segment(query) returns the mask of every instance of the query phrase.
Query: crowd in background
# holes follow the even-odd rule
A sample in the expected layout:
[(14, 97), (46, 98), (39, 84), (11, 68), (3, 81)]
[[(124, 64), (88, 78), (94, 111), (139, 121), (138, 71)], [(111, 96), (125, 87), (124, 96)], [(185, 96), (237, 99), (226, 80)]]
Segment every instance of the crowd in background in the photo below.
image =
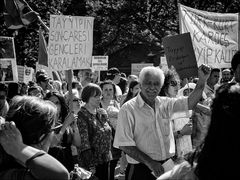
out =
[[(72, 92), (67, 91), (69, 90), (67, 81), (52, 80), (44, 70), (37, 71), (35, 75), (35, 80), (27, 83), (21, 82), (0, 83), (0, 113), (2, 124), (0, 132), (0, 179), (26, 177), (40, 179), (49, 179), (53, 178), (58, 179), (66, 179), (70, 178), (68, 173), (73, 170), (75, 163), (93, 173), (95, 177), (101, 180), (115, 180), (115, 168), (120, 165), (120, 174), (124, 175), (127, 167), (126, 153), (123, 149), (114, 147), (114, 140), (118, 123), (118, 115), (122, 106), (127, 107), (126, 103), (137, 96), (141, 90), (141, 82), (138, 76), (122, 73), (116, 68), (110, 68), (108, 71), (104, 80), (100, 81), (97, 73), (89, 69), (79, 71), (78, 75), (72, 79)], [(171, 157), (175, 164), (179, 164), (202, 145), (208, 133), (212, 115), (211, 106), (221, 102), (215, 101), (216, 90), (228, 84), (236, 82), (236, 77), (234, 77), (238, 64), (234, 61), (231, 68), (220, 69), (212, 68), (203, 90), (201, 98), (193, 109), (188, 111), (183, 114), (177, 113), (171, 116), (169, 128), (172, 133), (172, 137), (168, 137), (175, 148)], [(198, 77), (187, 79), (181, 79), (173, 67), (164, 72), (164, 80), (158, 95), (171, 98), (188, 97), (195, 88), (198, 81)], [(8, 131), (12, 137), (10, 137), (2, 130)], [(45, 167), (45, 173), (42, 173), (41, 167)], [(10, 143), (16, 143), (10, 147)], [(30, 173), (25, 169), (31, 169)], [(232, 158), (230, 157), (219, 157), (222, 158)], [(51, 165), (45, 162), (51, 162)], [(17, 137), (17, 141), (13, 139)]]

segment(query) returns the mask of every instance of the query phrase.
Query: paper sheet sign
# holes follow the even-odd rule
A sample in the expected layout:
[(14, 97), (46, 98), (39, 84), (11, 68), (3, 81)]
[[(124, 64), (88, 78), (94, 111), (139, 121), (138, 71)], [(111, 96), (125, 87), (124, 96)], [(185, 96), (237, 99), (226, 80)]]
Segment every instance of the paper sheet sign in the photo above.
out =
[(132, 63), (131, 66), (131, 74), (139, 76), (140, 71), (145, 67), (149, 66), (153, 66), (153, 63), (138, 63), (140, 64), (136, 63)]
[(95, 71), (101, 71), (108, 70), (108, 56), (92, 56), (92, 69)]
[(194, 52), (190, 35), (190, 33), (186, 33), (182, 34), (173, 36), (170, 36), (163, 38), (163, 43), (166, 56), (167, 60), (168, 67), (174, 66), (180, 77), (181, 78), (183, 78), (194, 77), (198, 75), (198, 68), (195, 55)]

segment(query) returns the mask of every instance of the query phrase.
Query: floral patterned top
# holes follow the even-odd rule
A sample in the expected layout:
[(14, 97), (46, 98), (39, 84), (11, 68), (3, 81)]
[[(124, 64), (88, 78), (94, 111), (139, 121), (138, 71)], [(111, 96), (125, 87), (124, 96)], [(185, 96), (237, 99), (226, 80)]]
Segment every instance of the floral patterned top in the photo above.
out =
[(91, 167), (110, 161), (112, 159), (111, 150), (111, 145), (112, 135), (111, 128), (108, 123), (108, 116), (105, 110), (101, 108), (98, 109), (96, 114), (91, 114), (85, 107), (81, 107), (81, 108), (78, 114), (78, 126), (81, 138), (81, 145), (79, 149), (78, 148), (79, 154), (79, 165), (88, 169)]

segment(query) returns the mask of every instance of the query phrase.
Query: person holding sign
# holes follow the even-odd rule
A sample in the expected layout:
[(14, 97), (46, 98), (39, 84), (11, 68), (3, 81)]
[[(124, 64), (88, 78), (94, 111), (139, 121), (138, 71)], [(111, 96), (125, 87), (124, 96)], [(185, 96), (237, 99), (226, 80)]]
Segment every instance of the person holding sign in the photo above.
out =
[[(192, 129), (192, 124), (190, 120), (190, 119), (192, 112), (191, 110), (183, 113), (181, 112), (175, 113), (171, 116), (170, 131), (169, 137), (170, 145), (169, 151), (171, 150), (172, 153), (174, 158), (177, 161), (181, 160), (184, 156), (186, 154), (192, 151), (192, 143), (191, 139)], [(160, 96), (164, 96), (172, 98), (176, 98), (178, 94), (180, 86), (180, 79), (177, 73), (173, 67), (165, 72), (165, 80), (162, 88), (160, 92)], [(176, 150), (176, 155), (175, 152), (175, 148)]]
[[(231, 83), (226, 83), (219, 87), (216, 91), (216, 95), (214, 99), (211, 108), (212, 114), (211, 118), (211, 122), (205, 139), (203, 144), (197, 148), (188, 159), (180, 164), (176, 165), (173, 170), (166, 173), (156, 180), (202, 180), (239, 179), (239, 167), (233, 163), (239, 162), (239, 155), (238, 157), (239, 149), (239, 126), (235, 124), (239, 122), (240, 113), (239, 109), (240, 103), (240, 88), (239, 84)], [(235, 158), (221, 158), (225, 155), (233, 155)], [(226, 119), (227, 120), (232, 123), (226, 123)]]
[(168, 150), (170, 145), (168, 139), (170, 118), (173, 113), (178, 112), (191, 110), (199, 101), (202, 96), (202, 94), (206, 81), (209, 76), (211, 69), (208, 65), (201, 65), (198, 70), (198, 74), (199, 80), (197, 85), (193, 92), (188, 97), (172, 98), (158, 96), (164, 82), (164, 75), (161, 69), (154, 67), (144, 67), (141, 71), (139, 77), (141, 92), (135, 97), (124, 104), (119, 111), (118, 120), (114, 142), (114, 146), (123, 150), (127, 154), (128, 168), (127, 166), (126, 177), (130, 180), (154, 180), (162, 174), (164, 173), (164, 162), (168, 161), (171, 156), (170, 152)]

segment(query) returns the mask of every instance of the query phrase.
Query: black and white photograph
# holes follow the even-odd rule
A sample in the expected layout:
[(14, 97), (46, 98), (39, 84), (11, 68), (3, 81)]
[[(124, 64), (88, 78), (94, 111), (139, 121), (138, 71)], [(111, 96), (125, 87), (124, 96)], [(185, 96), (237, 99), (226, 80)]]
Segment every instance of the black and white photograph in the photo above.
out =
[(239, 159), (240, 81), (240, 0), (85, 0), (3, 0), (0, 4), (0, 180), (163, 180), (240, 180)]

